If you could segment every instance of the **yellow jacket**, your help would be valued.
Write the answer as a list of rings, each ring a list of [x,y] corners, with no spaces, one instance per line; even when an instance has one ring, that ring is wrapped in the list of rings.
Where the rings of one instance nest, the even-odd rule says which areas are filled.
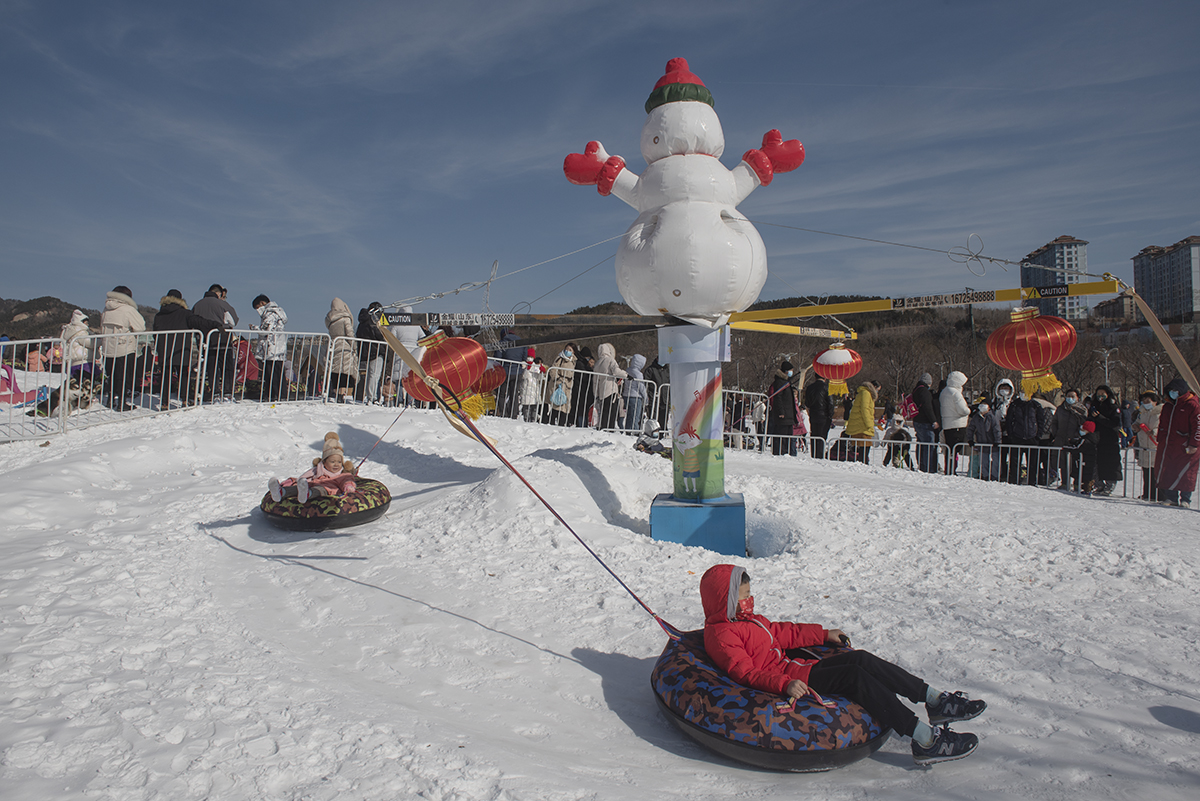
[[[873,439],[875,434],[874,410],[875,406],[875,395],[871,385],[863,383],[858,389],[849,419],[846,421],[845,436],[858,439]]]

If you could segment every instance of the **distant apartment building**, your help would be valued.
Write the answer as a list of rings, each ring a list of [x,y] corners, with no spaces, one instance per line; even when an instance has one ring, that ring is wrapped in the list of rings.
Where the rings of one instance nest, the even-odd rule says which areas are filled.
[[[1120,295],[1115,298],[1097,303],[1093,310],[1093,317],[1102,324],[1129,325],[1140,321],[1133,298],[1125,295]]]
[[[1134,264],[1134,289],[1163,322],[1200,322],[1200,236],[1190,236],[1168,247],[1152,246],[1144,248],[1132,259]]]
[[[1084,278],[1076,272],[1060,272],[1066,270],[1085,272],[1087,268],[1087,242],[1064,234],[1026,256],[1021,266],[1021,287],[1048,288],[1034,304],[1038,306],[1040,314],[1063,317],[1068,320],[1086,320],[1088,315],[1087,297],[1066,297],[1066,285],[1080,283]],[[1054,297],[1055,292],[1062,292],[1060,296]],[[1061,286],[1061,290],[1053,289]]]

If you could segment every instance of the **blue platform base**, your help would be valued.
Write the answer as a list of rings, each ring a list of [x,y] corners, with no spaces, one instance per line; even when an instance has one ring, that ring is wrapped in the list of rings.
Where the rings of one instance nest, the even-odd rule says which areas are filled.
[[[702,547],[724,555],[746,557],[746,518],[744,498],[741,493],[731,493],[721,500],[701,503],[677,500],[670,494],[659,494],[653,501],[650,513],[651,539]]]

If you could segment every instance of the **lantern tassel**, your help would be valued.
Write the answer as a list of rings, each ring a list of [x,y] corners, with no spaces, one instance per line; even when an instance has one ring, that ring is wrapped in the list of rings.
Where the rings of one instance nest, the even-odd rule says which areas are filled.
[[[1021,386],[1022,391],[1030,398],[1039,392],[1048,393],[1061,387],[1061,383],[1049,368],[1038,370],[1022,371]]]
[[[465,414],[472,420],[478,420],[486,413],[487,407],[486,402],[482,396],[478,394],[474,394],[462,400],[461,410]]]
[[[833,396],[840,396],[849,394],[847,383],[843,380],[832,380],[829,382],[828,395]]]

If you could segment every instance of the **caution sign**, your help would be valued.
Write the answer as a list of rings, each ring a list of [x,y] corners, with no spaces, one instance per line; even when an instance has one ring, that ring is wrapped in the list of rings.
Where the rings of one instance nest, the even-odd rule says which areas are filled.
[[[423,325],[426,314],[419,314],[395,312],[385,312],[380,316],[379,325],[383,327],[394,325]]]
[[[468,326],[493,327],[513,327],[515,323],[515,314],[445,313],[420,313],[386,312],[380,318],[380,326],[403,325],[419,325],[431,330],[443,326],[459,327]]]
[[[1069,285],[1063,284],[1026,288],[1022,290],[1024,298],[1029,299],[1037,299],[1066,297],[1071,294]]]

